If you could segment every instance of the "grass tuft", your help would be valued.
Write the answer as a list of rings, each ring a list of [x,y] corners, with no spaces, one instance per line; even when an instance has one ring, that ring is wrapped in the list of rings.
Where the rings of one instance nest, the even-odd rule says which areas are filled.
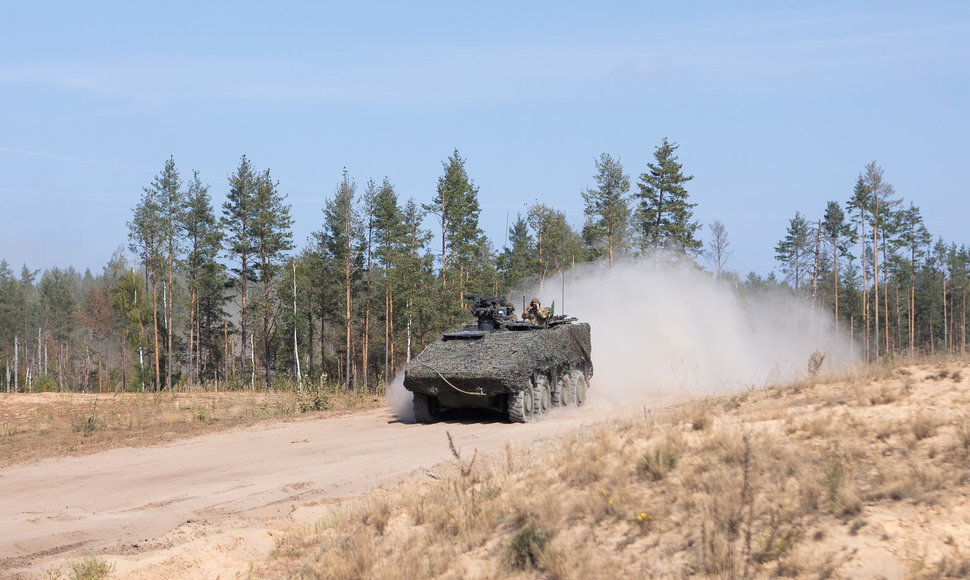
[[[508,561],[511,568],[515,570],[537,569],[552,535],[551,533],[539,527],[534,522],[529,522],[513,535],[508,550]]]
[[[113,571],[113,566],[104,560],[94,556],[89,556],[81,560],[70,564],[71,569],[70,578],[73,580],[100,580],[106,578]]]

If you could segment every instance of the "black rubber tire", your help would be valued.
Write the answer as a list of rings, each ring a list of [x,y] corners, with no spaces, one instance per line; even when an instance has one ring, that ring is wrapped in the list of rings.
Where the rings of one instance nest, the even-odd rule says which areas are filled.
[[[548,378],[544,375],[540,375],[535,378],[534,395],[534,415],[539,416],[548,413],[552,405],[552,399],[550,386]]]
[[[438,422],[440,411],[439,403],[436,397],[431,397],[427,395],[419,393],[413,393],[413,409],[416,422],[428,424]]]
[[[535,402],[533,389],[531,384],[522,390],[510,393],[508,397],[508,414],[510,422],[517,423],[527,423],[532,421],[534,417],[534,406]]]
[[[573,398],[571,395],[571,386],[568,375],[564,373],[559,375],[555,389],[553,391],[553,406],[558,407],[566,407],[570,405]]]
[[[580,370],[573,370],[570,374],[570,381],[572,388],[572,393],[576,406],[582,406],[586,400],[586,392],[588,387],[588,383],[584,373]]]

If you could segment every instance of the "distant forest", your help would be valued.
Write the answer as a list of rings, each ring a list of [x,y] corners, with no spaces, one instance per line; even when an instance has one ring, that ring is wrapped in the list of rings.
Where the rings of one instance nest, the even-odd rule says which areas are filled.
[[[479,226],[479,193],[457,149],[444,163],[434,196],[426,203],[400,200],[390,179],[368,180],[362,187],[346,171],[323,207],[323,220],[307,248],[295,248],[290,207],[269,170],[259,170],[245,155],[220,192],[218,205],[197,172],[183,176],[171,157],[141,193],[128,224],[127,252],[118,252],[99,274],[55,268],[42,272],[23,266],[18,276],[6,261],[0,261],[0,360],[6,392],[70,391],[156,391],[168,389],[290,389],[325,383],[360,392],[381,390],[410,357],[443,332],[467,320],[464,297],[474,294],[506,296],[511,289],[535,283],[582,262],[597,262],[609,269],[617,259],[640,258],[661,250],[667,258],[694,264],[741,293],[773,288],[794,294],[833,314],[856,339],[870,362],[891,356],[966,352],[968,249],[931,236],[916,205],[898,196],[875,161],[862,169],[856,182],[846,184],[846,199],[794,215],[775,249],[783,279],[751,273],[743,278],[729,269],[729,231],[718,220],[707,225],[708,241],[702,243],[687,188],[693,176],[684,174],[673,142],[663,139],[633,186],[619,159],[604,153],[593,164],[595,187],[584,190],[585,224],[575,230],[557,208],[536,202],[510,226],[506,246],[498,251]]]

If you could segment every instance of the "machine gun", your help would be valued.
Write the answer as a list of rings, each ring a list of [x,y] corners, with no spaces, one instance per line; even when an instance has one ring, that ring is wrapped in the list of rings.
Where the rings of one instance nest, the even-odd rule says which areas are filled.
[[[464,297],[465,301],[471,304],[472,314],[477,318],[478,324],[477,323],[478,330],[494,330],[502,326],[503,323],[514,321],[514,305],[504,299],[495,297],[485,298],[478,294]]]

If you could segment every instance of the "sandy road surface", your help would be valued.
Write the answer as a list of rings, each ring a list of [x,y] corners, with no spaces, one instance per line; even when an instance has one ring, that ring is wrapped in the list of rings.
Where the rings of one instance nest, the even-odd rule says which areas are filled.
[[[516,425],[487,420],[459,420],[430,425],[401,424],[387,409],[322,420],[299,420],[216,434],[146,448],[113,450],[89,456],[60,458],[0,470],[0,577],[41,576],[55,563],[90,554],[124,555],[143,559],[165,546],[158,541],[186,523],[203,522],[208,526],[251,526],[279,518],[314,501],[345,497],[420,476],[451,457],[446,432],[450,432],[462,455],[500,451],[509,442],[515,444],[558,433],[607,416],[608,412],[585,409],[551,416],[532,424]]]

